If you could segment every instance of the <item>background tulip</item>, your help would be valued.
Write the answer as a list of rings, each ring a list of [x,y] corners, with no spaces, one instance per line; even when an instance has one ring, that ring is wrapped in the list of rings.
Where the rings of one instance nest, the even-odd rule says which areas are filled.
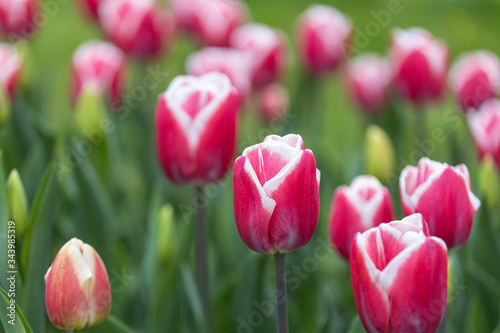
[[[14,96],[20,76],[22,68],[22,61],[15,47],[9,44],[4,43],[0,43],[0,69],[1,67],[0,76],[0,89],[3,89],[11,98]]]
[[[420,28],[412,28],[405,30],[396,28],[392,31],[390,51],[390,62],[392,65],[392,71],[394,83],[403,97],[420,106],[422,103],[440,98],[444,89],[445,78],[448,68],[448,48],[444,42],[435,39],[427,30]]]
[[[156,112],[157,150],[162,167],[169,178],[176,184],[181,184],[189,182],[204,183],[219,180],[225,175],[232,161],[236,147],[238,128],[238,94],[226,75],[219,73],[210,73],[199,77],[187,76],[176,77],[170,84],[167,90],[159,97]]]
[[[35,29],[34,16],[38,9],[38,0],[0,0],[0,25],[4,35],[10,40],[23,39],[30,38]]]
[[[351,243],[353,238],[356,233],[365,231],[382,223],[386,223],[394,220],[394,211],[391,197],[387,188],[383,186],[374,176],[364,175],[356,177],[349,186],[340,186],[335,192],[332,200],[331,211],[329,217],[329,234],[331,242],[335,249],[343,256],[347,259],[349,259]]]
[[[401,173],[399,187],[404,214],[409,215],[415,213],[421,213],[427,222],[431,235],[444,239],[449,249],[465,244],[468,238],[472,225],[474,215],[480,205],[480,200],[471,192],[468,168],[463,164],[453,167],[445,163],[436,162],[426,158],[422,158],[417,166],[406,166]]]
[[[288,92],[284,86],[278,83],[272,83],[262,88],[258,93],[258,104],[261,117],[266,123],[270,123],[274,121],[278,121],[283,120],[286,116],[288,112],[289,104],[289,96]]]
[[[297,249],[305,245],[311,238],[316,228],[319,216],[319,188],[320,172],[316,168],[316,163],[313,153],[309,150],[304,150],[302,138],[297,135],[288,135],[282,138],[275,136],[267,137],[262,143],[246,148],[241,156],[235,162],[233,178],[234,208],[237,227],[240,235],[245,244],[255,251],[263,253],[286,253]]]
[[[93,247],[73,237],[61,248],[45,276],[45,303],[48,316],[53,325],[62,330],[82,330],[99,324],[105,321],[110,313],[112,304],[109,278],[104,263]]]
[[[498,58],[494,53],[484,50],[462,53],[457,59],[451,69],[448,78],[449,85],[459,104],[464,111],[471,109],[478,109],[483,102],[489,99],[493,98],[497,95],[500,83],[500,62]]]
[[[480,157],[483,158],[488,154],[492,156],[496,164],[500,169],[500,100],[488,100],[482,104],[478,111],[467,115],[468,124],[476,145]]]
[[[352,245],[350,261],[352,283],[356,305],[362,323],[366,330],[371,333],[435,332],[444,316],[446,311],[447,297],[447,249],[445,243],[437,237],[429,237],[425,222],[420,214],[414,214],[400,221],[396,221],[376,227],[355,236]]]
[[[352,34],[353,25],[350,19],[332,7],[324,5],[312,5],[299,17],[296,30],[296,40],[299,56],[306,68],[313,73],[319,74],[330,71],[336,68],[338,64],[348,53],[348,47]]]

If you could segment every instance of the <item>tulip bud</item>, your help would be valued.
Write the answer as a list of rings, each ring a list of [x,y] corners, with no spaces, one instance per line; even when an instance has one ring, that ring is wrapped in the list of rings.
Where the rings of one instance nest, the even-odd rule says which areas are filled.
[[[96,131],[102,132],[102,121],[106,116],[106,109],[105,104],[101,95],[97,90],[93,84],[85,84],[82,88],[79,99],[77,101],[74,110],[74,114],[77,130],[84,135]]]
[[[467,115],[468,124],[477,148],[479,155],[481,159],[490,154],[493,158],[498,168],[500,168],[500,100],[488,100],[483,103],[477,112],[469,112]]]
[[[390,57],[390,62],[392,65],[392,70],[393,80],[401,95],[415,104],[420,105],[425,102],[438,99],[442,96],[448,65],[448,50],[447,46],[444,42],[437,40],[426,30],[422,28],[411,28],[406,30],[398,29],[394,29],[391,36]]]
[[[7,96],[11,99],[14,97],[21,72],[23,64],[21,58],[18,53],[17,48],[9,44],[4,43],[0,43],[0,68],[2,69],[0,77],[0,85],[8,94]]]
[[[54,326],[62,330],[81,330],[98,325],[106,320],[111,310],[112,300],[109,278],[103,261],[93,247],[73,237],[61,248],[45,276],[45,303],[48,317]]]
[[[250,58],[252,69],[252,84],[256,87],[262,87],[278,79],[283,73],[286,67],[287,58],[286,41],[284,33],[281,31],[262,24],[250,23],[235,29],[230,38],[230,46],[248,54]]]
[[[158,217],[157,240],[157,250],[161,261],[166,261],[170,254],[172,247],[172,242],[175,242],[177,240],[173,237],[174,221],[174,213],[172,205],[168,204],[164,204],[160,209]]]
[[[362,323],[367,332],[401,333],[406,332],[435,332],[445,315],[447,300],[447,248],[443,240],[436,237],[430,237],[424,221],[420,214],[414,214],[399,221],[385,223],[356,235],[353,240],[350,257],[351,277],[356,306]]]
[[[331,211],[329,217],[329,231],[331,243],[338,252],[348,260],[349,260],[351,244],[353,238],[356,233],[365,231],[382,223],[387,223],[394,220],[394,211],[391,196],[387,188],[383,186],[375,177],[366,175],[356,177],[349,186],[342,186],[337,189],[332,200]]]
[[[480,180],[479,178],[481,192],[483,196],[486,201],[488,208],[492,210],[498,207],[500,203],[500,176],[498,170],[492,157],[488,153],[483,159],[481,163],[480,170]]]
[[[282,138],[274,135],[266,137],[263,143],[246,148],[241,156],[237,158],[234,165],[233,184],[234,211],[237,228],[242,239],[248,247],[257,252],[264,253],[286,253],[297,249],[307,244],[311,238],[317,226],[319,215],[319,191],[320,173],[316,166],[315,158],[312,152],[303,148],[302,138],[298,135],[288,135]]]
[[[202,184],[219,180],[224,176],[232,163],[237,143],[239,98],[237,92],[226,75],[214,72],[197,77],[189,76],[178,76],[170,84],[167,90],[159,98],[156,110],[156,140],[159,159],[164,171],[171,181],[177,184],[194,183]]]
[[[496,97],[500,86],[500,62],[497,56],[493,53],[489,51],[484,51],[467,52],[462,54],[458,57],[449,73],[448,79],[449,85],[459,104],[464,111],[471,109],[478,109],[483,102],[489,99]]]
[[[16,223],[16,234],[18,238],[22,237],[26,228],[28,220],[28,205],[26,195],[22,181],[16,169],[13,169],[10,174],[7,180],[6,184],[7,200],[9,215],[9,219]]]
[[[3,87],[0,86],[0,127],[7,122],[10,116],[11,110],[11,103],[9,97],[3,88]]]
[[[2,29],[3,33],[9,41],[20,39],[26,39],[32,36],[33,33],[36,28],[34,21],[34,17],[38,9],[38,0],[18,0],[14,1],[10,0],[0,0],[0,26]]]
[[[406,166],[401,173],[399,186],[403,211],[406,216],[415,213],[421,213],[428,224],[431,235],[439,237],[445,241],[449,249],[460,246],[466,243],[471,229],[474,215],[480,205],[480,200],[471,192],[469,172],[466,166],[462,164],[452,167],[445,163],[436,162],[426,158],[422,158],[417,166]]]
[[[258,104],[261,117],[266,123],[270,123],[277,120],[284,120],[288,112],[289,106],[289,96],[288,92],[284,86],[278,83],[271,83],[263,88],[259,91],[258,100]]]
[[[296,40],[299,57],[306,68],[311,72],[315,74],[319,74],[331,71],[336,68],[343,58],[347,56],[348,52],[348,47],[352,36],[353,26],[351,19],[332,7],[324,5],[312,5],[299,17],[296,30]]]
[[[395,151],[392,143],[390,139],[383,129],[375,125],[371,125],[367,127],[364,152],[365,154],[365,169],[366,173],[376,176],[383,183],[388,184],[395,175],[396,160],[395,159]]]

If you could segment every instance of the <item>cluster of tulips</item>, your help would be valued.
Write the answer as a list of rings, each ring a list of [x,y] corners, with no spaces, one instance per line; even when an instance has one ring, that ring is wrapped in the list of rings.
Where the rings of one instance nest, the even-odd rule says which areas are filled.
[[[249,9],[241,2],[233,0],[171,0],[169,10],[155,0],[79,0],[78,7],[99,26],[107,41],[88,41],[77,48],[72,59],[71,100],[80,117],[85,117],[85,110],[78,107],[89,98],[101,98],[111,111],[119,112],[126,86],[127,56],[143,61],[162,57],[178,32],[190,34],[203,48],[186,58],[186,75],[175,77],[157,101],[155,125],[158,160],[169,180],[178,185],[193,185],[201,190],[206,184],[219,181],[232,170],[234,210],[236,225],[243,242],[255,252],[275,255],[277,289],[286,294],[285,254],[305,246],[314,234],[319,218],[320,175],[313,152],[307,148],[300,135],[269,135],[262,142],[247,148],[235,160],[239,131],[239,117],[255,92],[263,119],[268,121],[287,112],[289,93],[280,81],[287,70],[289,61],[285,32],[266,25],[249,21]],[[374,176],[360,175],[348,186],[341,186],[334,192],[329,219],[329,235],[332,246],[349,262],[355,301],[362,324],[368,332],[435,332],[445,316],[447,300],[448,251],[466,244],[480,200],[471,192],[469,172],[465,165],[452,166],[422,157],[417,166],[405,166],[399,178],[400,197],[405,218],[397,221],[390,192]],[[341,67],[347,90],[361,110],[373,115],[387,110],[392,96],[399,96],[414,105],[417,112],[422,112],[427,103],[441,99],[447,83],[465,113],[481,159],[488,159],[500,167],[500,101],[496,99],[500,83],[500,60],[490,51],[474,51],[461,55],[448,72],[449,59],[447,45],[422,28],[393,29],[387,59],[377,54],[364,54],[346,60],[353,34],[353,21],[332,7],[314,4],[298,18],[295,33],[298,57],[306,72],[313,77],[325,76]],[[46,306],[48,317],[57,328],[79,330],[102,323],[111,311],[111,290],[104,263],[93,247],[73,238],[59,252],[46,275]],[[24,61],[14,45],[0,43],[0,124],[8,118],[8,104],[14,95]],[[0,23],[5,35],[22,36],[37,28],[34,19],[38,6],[36,0],[0,1]],[[288,331],[286,302],[277,302],[278,332]],[[196,250],[202,272],[207,249],[203,244],[203,225],[199,225]],[[198,288],[202,294],[207,292],[207,279],[200,279]],[[199,224],[209,223],[201,217]],[[210,316],[209,308],[203,314]]]

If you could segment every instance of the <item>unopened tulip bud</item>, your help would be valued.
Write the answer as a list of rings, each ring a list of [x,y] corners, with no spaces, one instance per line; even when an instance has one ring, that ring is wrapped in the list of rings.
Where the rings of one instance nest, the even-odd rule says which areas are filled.
[[[469,112],[467,115],[468,124],[478,152],[481,159],[487,155],[491,155],[496,163],[497,167],[500,168],[500,100],[496,99],[491,99],[482,103],[477,112]]]
[[[106,320],[111,310],[112,300],[109,278],[103,261],[93,247],[73,237],[61,248],[45,276],[45,303],[48,317],[54,326],[62,330],[81,330],[98,325]]]
[[[365,169],[366,173],[376,176],[380,181],[386,184],[395,176],[395,166],[396,168],[395,151],[393,145],[389,137],[382,128],[375,125],[370,125],[367,129],[365,143]]]
[[[7,95],[11,100],[14,96],[17,88],[17,84],[22,70],[23,64],[22,59],[19,54],[18,50],[15,46],[5,43],[0,43],[0,66],[1,70],[0,81],[0,86],[8,93]]]
[[[7,180],[6,185],[7,199],[9,215],[9,219],[16,223],[16,233],[17,237],[21,237],[23,235],[27,225],[28,215],[28,207],[26,195],[24,187],[21,179],[17,170],[15,169],[11,171],[11,172]]]
[[[10,116],[11,110],[11,103],[7,93],[0,85],[0,127],[5,123],[6,123]]]
[[[40,0],[0,0],[0,26],[2,29],[4,35],[9,40],[26,39],[31,37],[36,28],[34,20],[39,7],[38,2]]]
[[[258,99],[258,104],[261,117],[266,123],[271,123],[274,121],[283,121],[288,113],[289,103],[289,95],[286,87],[281,84],[277,83],[272,83],[267,85],[259,92]]]
[[[491,209],[495,209],[500,203],[500,176],[494,160],[492,156],[488,154],[482,160],[480,168],[480,180],[479,178],[481,192],[486,201],[487,206]]]
[[[77,129],[79,133],[83,134],[95,131],[101,131],[101,122],[106,116],[106,107],[102,96],[93,85],[83,85],[80,96],[75,106],[75,116],[74,114]]]
[[[173,237],[174,225],[174,213],[172,205],[168,204],[164,204],[160,209],[158,215],[157,238],[157,250],[161,261],[166,261],[170,254],[172,247],[172,242],[175,242],[175,238]]]

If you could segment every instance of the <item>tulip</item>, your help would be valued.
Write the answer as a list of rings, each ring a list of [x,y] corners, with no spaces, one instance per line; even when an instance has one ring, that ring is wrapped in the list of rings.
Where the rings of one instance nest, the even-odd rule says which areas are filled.
[[[376,125],[369,125],[366,131],[365,145],[364,149],[365,167],[365,172],[375,176],[381,181],[387,185],[395,176],[396,160],[394,147],[387,133],[381,128]]]
[[[212,72],[219,72],[228,76],[233,86],[238,90],[241,100],[245,100],[248,96],[251,90],[251,60],[247,54],[238,50],[227,48],[209,47],[201,50],[189,56],[186,62],[186,69],[189,74],[196,76],[203,75]]]
[[[488,154],[492,156],[496,164],[500,169],[500,100],[488,100],[482,104],[477,112],[467,114],[467,118],[470,130],[474,139],[480,158],[484,158]]]
[[[158,55],[165,49],[174,29],[174,23],[169,12],[160,7],[155,0],[105,0],[99,7],[99,19],[103,29],[110,40],[127,54],[140,58],[150,58]]]
[[[36,28],[34,21],[34,17],[38,9],[38,0],[18,0],[14,1],[10,0],[0,0],[0,26],[4,34],[8,40],[25,39],[31,37]]]
[[[99,6],[103,0],[79,0],[77,2],[79,6],[82,10],[86,12],[86,14],[93,19],[98,19],[98,14]]]
[[[287,55],[285,34],[281,31],[262,24],[253,23],[247,24],[235,29],[230,38],[230,46],[241,51],[249,54],[251,60],[252,70],[252,84],[256,87],[262,87],[278,79],[286,69]]]
[[[309,150],[304,150],[302,138],[298,135],[288,135],[282,138],[275,136],[267,137],[264,142],[245,149],[242,155],[237,158],[234,166],[233,183],[234,209],[237,227],[240,235],[245,244],[255,251],[263,253],[285,253],[298,249],[308,243],[316,228],[319,215],[319,188],[320,172],[316,168],[316,163],[313,153]]]
[[[363,232],[382,223],[386,223],[394,220],[394,211],[391,197],[387,188],[383,186],[375,177],[368,175],[357,176],[351,183],[350,186],[341,186],[336,190],[332,200],[331,211],[329,217],[329,231],[331,243],[340,254],[349,260],[351,244],[354,235],[359,232]]]
[[[289,102],[289,96],[288,92],[284,86],[278,83],[272,83],[267,85],[259,91],[258,100],[258,104],[261,117],[266,123],[270,123],[277,120],[283,120],[288,112]]]
[[[392,66],[393,81],[402,96],[420,107],[425,102],[438,99],[442,96],[448,65],[448,48],[444,42],[435,39],[427,30],[420,28],[411,28],[406,30],[398,29],[394,29],[392,33],[390,51],[390,62]]]
[[[344,56],[346,56],[348,47],[352,36],[353,26],[351,19],[332,7],[324,5],[312,5],[299,17],[296,30],[296,40],[299,56],[302,62],[307,69],[314,74],[320,74],[324,72],[328,72],[336,68]]]
[[[420,214],[414,214],[402,220],[380,225],[355,236],[352,245],[350,258],[351,276],[355,302],[362,323],[367,332],[390,333],[427,332],[431,333],[436,331],[445,314],[447,299],[447,248],[443,240],[429,235],[425,222]]]
[[[27,226],[28,222],[28,204],[25,190],[20,176],[17,170],[13,169],[10,173],[6,183],[6,188],[7,200],[9,215],[9,219],[16,222],[16,234],[18,238],[22,237]]]
[[[219,180],[225,175],[232,162],[237,143],[239,98],[236,90],[231,84],[227,76],[223,74],[214,72],[199,77],[187,76],[178,76],[170,84],[167,90],[159,98],[156,111],[156,138],[158,155],[163,169],[170,180],[177,184],[183,184],[188,182],[202,184]]]
[[[449,85],[459,104],[464,111],[471,109],[478,109],[483,102],[496,96],[499,89],[500,81],[500,62],[497,56],[489,51],[475,51],[462,54],[455,62],[450,71],[448,78]]]
[[[10,97],[12,99],[15,93],[20,76],[23,64],[21,57],[18,53],[17,48],[9,44],[4,43],[0,43],[0,66],[1,70],[0,81],[0,89],[3,89]]]
[[[106,320],[111,310],[112,300],[109,280],[105,265],[99,255],[92,246],[84,243],[74,237],[61,248],[45,276],[45,302],[48,317],[54,326],[62,330],[81,330],[98,325]]]
[[[471,230],[474,215],[480,205],[480,200],[471,192],[468,168],[463,164],[453,167],[445,163],[436,162],[426,158],[422,158],[417,166],[406,166],[401,173],[399,187],[403,211],[406,216],[415,213],[421,213],[428,224],[431,235],[436,236],[444,240],[450,249],[465,244]]]
[[[85,86],[91,87],[99,96],[108,95],[109,105],[116,108],[121,95],[125,87],[125,75],[126,67],[125,55],[121,50],[110,43],[98,41],[89,41],[80,45],[73,55],[72,64],[72,71],[71,94],[73,105],[78,101],[82,93],[82,88]]]
[[[359,108],[369,114],[381,113],[387,105],[391,78],[389,65],[385,59],[375,54],[368,53],[357,57],[348,63],[346,75],[346,84],[347,90],[351,96],[352,100],[357,104]]]

